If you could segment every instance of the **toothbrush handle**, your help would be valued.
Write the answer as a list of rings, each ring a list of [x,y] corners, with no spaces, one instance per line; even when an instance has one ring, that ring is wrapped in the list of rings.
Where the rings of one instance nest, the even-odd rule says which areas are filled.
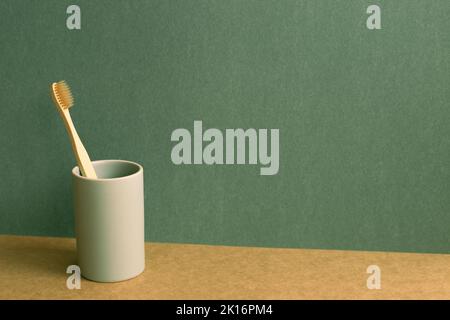
[[[90,159],[88,154],[81,141],[78,135],[70,115],[69,111],[66,109],[61,111],[61,115],[64,121],[64,123],[71,141],[72,148],[76,158],[81,174],[85,177],[93,179],[97,179],[97,176]]]

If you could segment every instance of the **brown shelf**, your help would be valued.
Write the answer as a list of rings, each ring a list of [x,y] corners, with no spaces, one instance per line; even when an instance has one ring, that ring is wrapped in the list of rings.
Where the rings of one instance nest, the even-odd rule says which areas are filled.
[[[0,236],[0,299],[402,299],[450,299],[450,255],[320,250],[292,249],[280,249],[151,243],[146,243],[146,271],[137,278],[120,283],[104,284],[82,279],[80,290],[68,290],[65,283],[68,276],[65,272],[68,265],[75,264],[75,239],[38,237]],[[382,289],[370,290],[366,288],[367,267],[373,264],[380,265]]]

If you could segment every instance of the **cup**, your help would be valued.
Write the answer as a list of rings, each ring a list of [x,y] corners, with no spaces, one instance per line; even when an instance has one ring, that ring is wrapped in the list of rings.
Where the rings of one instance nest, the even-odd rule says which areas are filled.
[[[72,169],[74,200],[75,226],[77,253],[77,263],[80,268],[82,276],[90,280],[101,282],[115,282],[130,279],[142,273],[145,267],[144,227],[143,167],[137,163],[121,160],[101,160],[91,162],[99,179],[91,179],[81,176],[78,166]]]

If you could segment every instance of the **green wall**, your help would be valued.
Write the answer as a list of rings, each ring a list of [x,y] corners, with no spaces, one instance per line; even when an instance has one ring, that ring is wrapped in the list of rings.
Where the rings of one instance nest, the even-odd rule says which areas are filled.
[[[446,0],[399,0],[393,1],[321,0],[269,1],[265,0],[55,1],[1,0],[0,8],[0,234],[74,236],[70,173],[74,160],[66,132],[49,96],[49,83],[63,79],[68,80],[75,97],[75,105],[70,113],[92,159],[127,159],[141,163],[145,170],[146,240],[151,241],[203,243],[253,246],[298,247],[431,252],[450,252],[450,36],[450,2]],[[192,129],[194,120],[202,120],[204,128],[280,128],[280,172],[273,176],[259,176],[259,165],[224,166],[176,166],[171,161],[171,132],[178,127]],[[69,31],[66,27],[66,7],[74,2],[81,7],[82,29]],[[366,9],[371,4],[381,5],[382,30],[366,29]]]

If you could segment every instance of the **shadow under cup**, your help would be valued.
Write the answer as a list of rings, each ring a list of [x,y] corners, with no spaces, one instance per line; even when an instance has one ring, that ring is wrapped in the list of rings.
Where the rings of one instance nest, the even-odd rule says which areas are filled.
[[[130,279],[140,274],[145,269],[144,223],[143,167],[135,162],[120,160],[99,160],[92,163],[99,179],[91,179],[81,176],[78,166],[72,169],[75,222],[75,229],[77,248],[77,262],[81,270],[81,274],[88,279],[101,282],[114,282]]]

